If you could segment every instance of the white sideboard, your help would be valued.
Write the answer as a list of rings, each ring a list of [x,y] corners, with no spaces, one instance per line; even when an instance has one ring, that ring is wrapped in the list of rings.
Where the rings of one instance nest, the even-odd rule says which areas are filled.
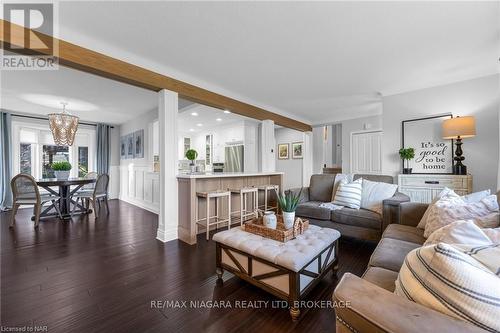
[[[435,196],[440,193],[442,189],[446,187],[452,189],[459,195],[465,195],[472,192],[472,175],[459,175],[437,174],[399,174],[398,179],[399,191],[409,196],[412,202],[430,203]]]

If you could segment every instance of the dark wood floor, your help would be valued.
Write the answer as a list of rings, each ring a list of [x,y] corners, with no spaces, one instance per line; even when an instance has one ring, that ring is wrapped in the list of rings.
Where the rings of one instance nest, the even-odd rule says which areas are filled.
[[[151,308],[151,301],[229,300],[233,306],[236,301],[276,300],[273,297],[225,272],[223,286],[217,285],[215,272],[215,247],[213,241],[207,242],[200,238],[199,245],[190,246],[177,240],[164,244],[156,240],[157,215],[114,199],[110,203],[110,214],[94,221],[93,215],[64,223],[57,220],[42,221],[37,232],[29,220],[31,209],[19,210],[15,230],[8,229],[9,212],[0,213],[1,251],[1,326],[47,326],[49,332],[286,332],[333,332],[335,324],[333,309],[311,309],[303,311],[300,321],[293,324],[286,309],[267,308],[263,309]],[[348,271],[360,275],[365,268],[375,244],[344,239],[340,244],[339,276]],[[330,300],[337,281],[330,272],[309,295],[308,300]]]

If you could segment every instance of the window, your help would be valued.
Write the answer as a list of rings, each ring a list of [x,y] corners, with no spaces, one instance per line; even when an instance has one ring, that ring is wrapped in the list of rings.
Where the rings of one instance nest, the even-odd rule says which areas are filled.
[[[183,155],[184,157],[186,153],[191,147],[191,138],[187,137],[185,137],[184,140],[184,150]]]
[[[211,165],[212,163],[212,153],[213,149],[212,145],[213,139],[212,135],[206,135],[206,152],[205,150],[206,155],[206,159],[205,164],[207,165]]]
[[[31,174],[32,172],[32,149],[31,144],[21,143],[20,146],[20,173],[24,173]]]
[[[78,177],[84,177],[88,172],[88,164],[89,166],[88,159],[88,147],[83,146],[79,146],[81,147],[78,147]]]
[[[56,162],[65,161],[70,161],[69,154],[69,148],[66,146],[47,145],[43,145],[42,162],[42,178],[55,178],[54,172],[51,167],[52,163]]]

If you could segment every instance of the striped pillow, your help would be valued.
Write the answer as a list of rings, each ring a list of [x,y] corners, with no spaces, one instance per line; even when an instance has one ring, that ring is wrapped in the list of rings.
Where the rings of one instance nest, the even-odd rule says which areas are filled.
[[[396,281],[395,293],[417,303],[450,316],[470,323],[490,332],[500,332],[500,274],[500,244],[494,244],[479,246],[452,245],[444,243],[440,243],[436,245],[424,246],[414,250],[407,255]]]
[[[346,178],[341,181],[336,192],[333,204],[347,207],[356,209],[360,209],[361,204],[362,192],[362,178],[360,178],[350,183]]]

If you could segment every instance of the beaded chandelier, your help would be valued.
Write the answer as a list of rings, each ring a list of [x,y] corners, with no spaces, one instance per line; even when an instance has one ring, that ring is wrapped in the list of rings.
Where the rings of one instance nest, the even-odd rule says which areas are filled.
[[[49,120],[49,124],[53,137],[54,141],[56,145],[65,146],[70,146],[73,144],[74,138],[78,128],[79,121],[78,117],[70,114],[66,111],[66,107],[67,103],[62,102],[63,108],[62,113],[56,113],[48,115]]]

